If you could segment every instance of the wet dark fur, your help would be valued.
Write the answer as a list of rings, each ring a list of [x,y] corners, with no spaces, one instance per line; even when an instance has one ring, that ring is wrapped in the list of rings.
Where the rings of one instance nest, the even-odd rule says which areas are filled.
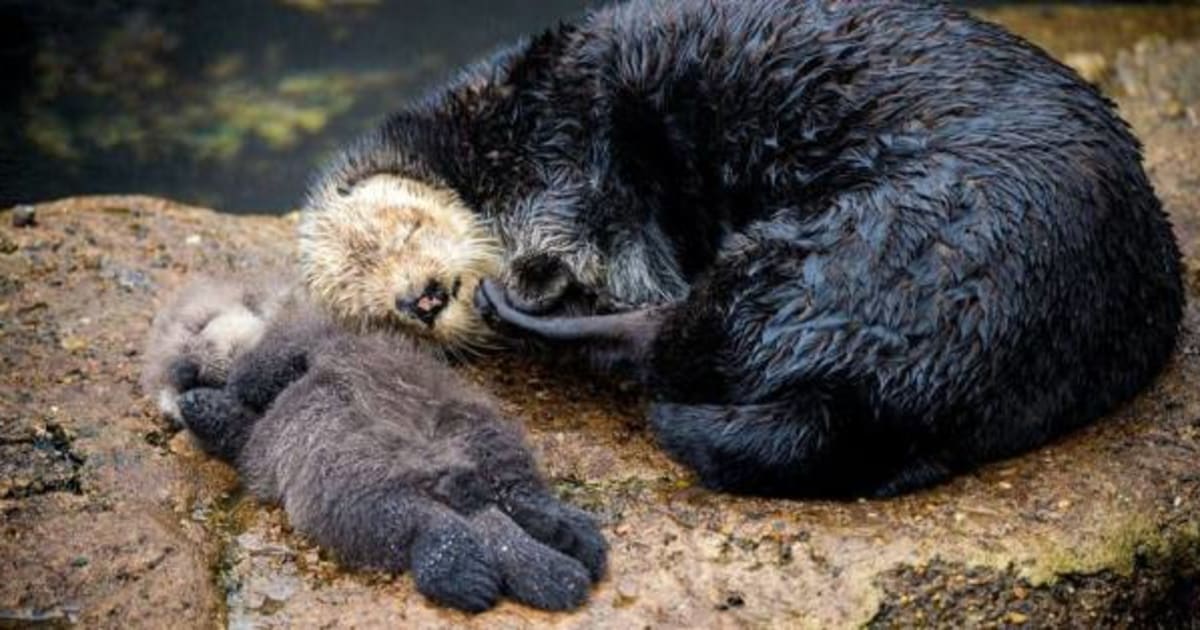
[[[1171,354],[1181,314],[1180,262],[1171,229],[1142,169],[1139,145],[1105,98],[1068,69],[1016,36],[937,3],[896,1],[674,0],[633,2],[606,9],[506,50],[393,117],[334,162],[317,185],[347,187],[378,172],[393,173],[452,188],[492,224],[509,255],[502,285],[484,286],[478,303],[513,329],[571,344],[614,366],[629,366],[651,383],[658,398],[650,417],[661,444],[714,488],[766,494],[890,494],[933,483],[980,462],[1021,452],[1106,413],[1147,385]],[[546,297],[539,287],[559,287],[558,274],[577,288]],[[625,312],[599,321],[570,315]]]
[[[419,591],[439,603],[470,611],[487,610],[502,594],[535,607],[557,610],[573,608],[585,602],[592,582],[603,574],[607,547],[590,516],[555,499],[546,489],[518,427],[500,416],[493,403],[442,365],[415,349],[409,342],[386,335],[357,336],[345,333],[306,309],[293,310],[272,320],[260,343],[234,359],[226,384],[217,388],[181,381],[180,416],[205,450],[236,465],[246,486],[260,499],[282,503],[293,526],[352,566],[411,572]],[[185,381],[198,370],[178,369],[174,374]]]

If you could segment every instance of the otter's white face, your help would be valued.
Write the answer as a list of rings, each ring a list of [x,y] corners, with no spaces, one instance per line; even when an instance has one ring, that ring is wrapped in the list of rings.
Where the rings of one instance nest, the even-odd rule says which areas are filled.
[[[467,348],[484,343],[489,331],[473,307],[473,293],[483,277],[496,275],[501,255],[491,236],[469,208],[452,192],[393,175],[377,175],[340,189],[334,182],[315,192],[302,218],[300,244],[303,273],[312,295],[340,320],[360,329],[397,328],[450,348]]]

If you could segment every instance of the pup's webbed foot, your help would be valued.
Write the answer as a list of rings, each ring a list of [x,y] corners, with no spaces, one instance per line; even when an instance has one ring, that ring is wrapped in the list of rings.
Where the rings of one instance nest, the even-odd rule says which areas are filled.
[[[433,487],[439,496],[438,500],[463,514],[475,514],[496,507],[532,538],[583,563],[593,581],[599,580],[605,572],[607,545],[594,518],[586,512],[558,499],[548,491],[519,429],[510,423],[497,418],[490,409],[465,407],[476,415],[466,414],[449,426],[465,426],[471,433],[461,443],[465,446],[464,453],[473,465],[469,469],[445,473]]]
[[[493,280],[487,279],[481,282],[475,296],[475,307],[489,324],[500,331],[529,336],[542,340],[572,343],[589,343],[606,352],[621,357],[645,357],[655,338],[665,313],[665,308],[657,307],[612,314],[576,316],[544,316],[523,311],[515,305],[507,290]]]
[[[582,510],[566,504],[543,492],[525,492],[505,498],[500,507],[522,528],[535,539],[579,561],[587,570],[592,581],[597,581],[603,577],[606,569],[607,545],[593,517]]]
[[[466,516],[439,507],[430,511],[433,518],[419,518],[410,553],[410,568],[418,590],[437,603],[470,612],[479,612],[491,608],[502,595],[530,606],[546,610],[566,610],[578,607],[586,601],[593,581],[587,568],[577,560],[538,541],[493,504]]]
[[[517,601],[545,610],[567,610],[576,608],[586,602],[592,582],[588,570],[578,561],[537,541],[500,510],[492,507],[475,514],[470,520],[472,529],[486,541],[499,569],[505,594]]]
[[[501,576],[495,565],[494,557],[475,533],[462,520],[452,520],[418,533],[414,541],[411,553],[411,571],[418,590],[437,603],[469,612],[482,612],[494,606],[500,596]]]

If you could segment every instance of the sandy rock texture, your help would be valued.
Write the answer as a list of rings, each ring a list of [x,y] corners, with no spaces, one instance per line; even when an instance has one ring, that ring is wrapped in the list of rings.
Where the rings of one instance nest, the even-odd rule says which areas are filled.
[[[655,449],[641,419],[642,399],[621,382],[576,373],[571,366],[498,355],[464,369],[470,377],[500,395],[510,413],[523,420],[556,491],[599,515],[611,545],[610,573],[586,608],[571,614],[546,614],[508,603],[476,618],[436,608],[416,594],[407,576],[349,572],[289,528],[282,511],[244,497],[230,468],[206,458],[159,417],[135,384],[142,341],[159,298],[193,272],[250,270],[290,264],[294,218],[235,217],[146,197],[75,198],[0,214],[0,627],[39,622],[103,627],[529,627],[676,627],[1011,626],[1180,625],[1200,617],[1200,306],[1190,305],[1177,357],[1152,389],[1099,424],[1023,457],[997,463],[938,488],[890,501],[819,502],[736,498],[707,492]],[[1200,44],[1148,42],[1118,56],[1113,65],[1123,110],[1147,143],[1147,162],[1190,260],[1200,255]],[[1192,299],[1200,285],[1200,265],[1190,264]]]

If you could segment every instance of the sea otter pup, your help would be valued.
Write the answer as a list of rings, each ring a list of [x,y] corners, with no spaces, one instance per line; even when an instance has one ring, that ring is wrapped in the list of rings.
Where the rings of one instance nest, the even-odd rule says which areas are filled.
[[[350,565],[411,572],[419,591],[439,603],[474,612],[490,608],[502,594],[540,609],[571,609],[585,602],[592,583],[605,571],[606,545],[591,516],[556,499],[547,491],[518,427],[501,417],[493,402],[408,341],[383,333],[361,336],[345,333],[287,287],[206,280],[184,291],[158,317],[162,325],[189,331],[204,343],[178,343],[181,336],[153,334],[147,374],[164,374],[161,358],[174,354],[165,378],[178,393],[177,415],[206,451],[236,465],[244,483],[260,499],[282,503],[292,525]],[[253,341],[219,318],[247,319],[244,303],[229,296],[266,296],[283,306],[258,319]],[[227,355],[186,352],[236,330]],[[212,360],[227,366],[226,377],[217,383]],[[208,311],[208,322],[191,316]]]
[[[657,398],[649,417],[661,445],[713,488],[760,494],[892,494],[936,482],[987,460],[1018,453],[1102,415],[1149,383],[1171,355],[1182,311],[1180,256],[1169,224],[1142,169],[1139,144],[1099,91],[1033,45],[958,9],[931,2],[804,0],[643,0],[612,6],[501,51],[392,117],[335,159],[311,188],[300,239],[308,285],[343,318],[409,328],[448,344],[467,344],[481,333],[480,312],[502,332],[558,342],[645,378]]]

